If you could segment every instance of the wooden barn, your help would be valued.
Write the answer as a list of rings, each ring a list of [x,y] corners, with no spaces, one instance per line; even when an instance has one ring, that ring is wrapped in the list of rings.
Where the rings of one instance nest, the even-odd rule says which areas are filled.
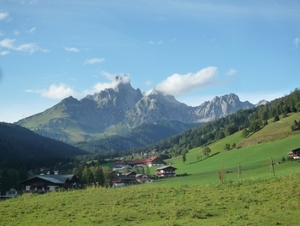
[[[176,175],[176,172],[175,172],[177,168],[170,166],[165,166],[157,168],[156,173],[157,176],[160,177],[172,177]]]
[[[67,189],[75,187],[78,185],[79,180],[74,174],[70,174],[68,175],[36,175],[25,180],[20,182],[19,183],[23,185],[25,189],[24,188],[24,192],[40,193],[44,193],[56,190],[56,189],[63,188]]]

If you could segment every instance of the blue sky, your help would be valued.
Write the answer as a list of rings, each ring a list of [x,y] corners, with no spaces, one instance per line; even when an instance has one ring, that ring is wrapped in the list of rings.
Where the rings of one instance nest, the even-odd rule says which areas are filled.
[[[1,72],[0,83],[0,121],[13,122],[25,117],[44,111],[70,95],[78,99],[114,85],[111,79],[117,75],[129,74],[132,86],[146,93],[155,88],[175,96],[177,100],[192,106],[196,106],[214,97],[232,93],[238,94],[242,101],[248,100],[254,104],[263,99],[270,100],[283,96],[298,88],[300,83],[300,1],[296,0],[261,1],[173,0],[129,0],[125,1],[59,0],[0,0],[0,68]]]

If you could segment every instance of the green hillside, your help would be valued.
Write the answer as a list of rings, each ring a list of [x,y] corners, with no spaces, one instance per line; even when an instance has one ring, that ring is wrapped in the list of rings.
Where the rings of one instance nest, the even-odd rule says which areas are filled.
[[[209,145],[212,151],[209,158],[197,158],[202,152],[203,147],[190,150],[186,156],[187,161],[183,163],[181,156],[167,160],[171,162],[174,167],[178,168],[177,174],[187,174],[187,176],[179,176],[172,178],[160,179],[151,184],[111,189],[97,187],[80,190],[50,193],[45,195],[33,195],[27,194],[11,200],[0,202],[0,220],[3,225],[143,225],[299,225],[299,220],[295,217],[300,206],[300,192],[298,188],[300,181],[300,166],[298,161],[291,161],[281,162],[283,157],[287,158],[290,150],[300,147],[300,133],[296,131],[291,131],[290,125],[293,121],[299,119],[300,113],[295,113],[276,122],[269,121],[269,124],[247,138],[243,139],[240,132],[236,133]],[[234,143],[239,147],[225,151],[223,146]],[[274,161],[274,171],[271,171],[270,162],[271,157]],[[240,171],[237,169],[240,164]]]
[[[181,184],[190,184],[219,182],[218,173],[220,171],[229,172],[225,174],[225,180],[236,180],[240,177],[243,179],[253,179],[270,178],[270,157],[276,163],[281,162],[282,157],[287,158],[290,151],[296,148],[300,147],[300,135],[299,131],[291,131],[290,127],[295,119],[300,119],[300,113],[296,113],[277,122],[271,122],[259,131],[246,138],[241,138],[241,132],[236,133],[218,141],[208,146],[211,150],[210,157],[206,158],[202,153],[203,147],[196,148],[189,151],[186,156],[186,161],[184,164],[181,156],[168,160],[174,167],[178,168],[177,173],[180,174],[186,173],[190,176],[174,178],[168,181],[168,185]],[[286,162],[282,164],[275,165],[275,175],[286,175],[286,174],[299,171],[297,162]],[[237,148],[232,149],[228,151],[224,150],[226,143],[231,145],[235,143]],[[237,173],[239,164],[241,168],[241,174]]]
[[[300,200],[300,192],[298,188],[300,181],[300,173],[294,175],[263,181],[257,180],[229,183],[219,183],[203,185],[179,186],[155,186],[148,184],[141,186],[131,186],[113,189],[97,188],[64,192],[56,192],[43,195],[24,195],[18,198],[8,200],[0,203],[0,214],[1,225],[78,225],[155,225],[159,226],[172,225],[255,225],[299,225],[298,213]]]

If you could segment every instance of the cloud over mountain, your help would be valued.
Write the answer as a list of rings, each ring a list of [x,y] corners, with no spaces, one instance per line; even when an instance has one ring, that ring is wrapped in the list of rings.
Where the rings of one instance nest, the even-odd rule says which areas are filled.
[[[180,96],[184,94],[189,93],[195,90],[205,87],[214,83],[213,79],[218,73],[218,71],[216,67],[207,67],[195,73],[189,72],[191,73],[183,74],[184,75],[178,74],[174,74],[170,76],[165,80],[158,84],[155,89],[162,92],[176,96]]]
[[[38,93],[43,97],[51,99],[62,99],[67,97],[76,95],[76,92],[71,88],[64,84],[58,84],[60,85],[52,84],[48,89],[38,90],[26,90],[26,92],[37,93]]]

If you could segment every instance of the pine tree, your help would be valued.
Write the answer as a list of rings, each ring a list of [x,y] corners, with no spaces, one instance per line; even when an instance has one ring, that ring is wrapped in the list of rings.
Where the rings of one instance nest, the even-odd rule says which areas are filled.
[[[182,160],[185,165],[186,159],[186,153],[184,151],[182,154]]]

